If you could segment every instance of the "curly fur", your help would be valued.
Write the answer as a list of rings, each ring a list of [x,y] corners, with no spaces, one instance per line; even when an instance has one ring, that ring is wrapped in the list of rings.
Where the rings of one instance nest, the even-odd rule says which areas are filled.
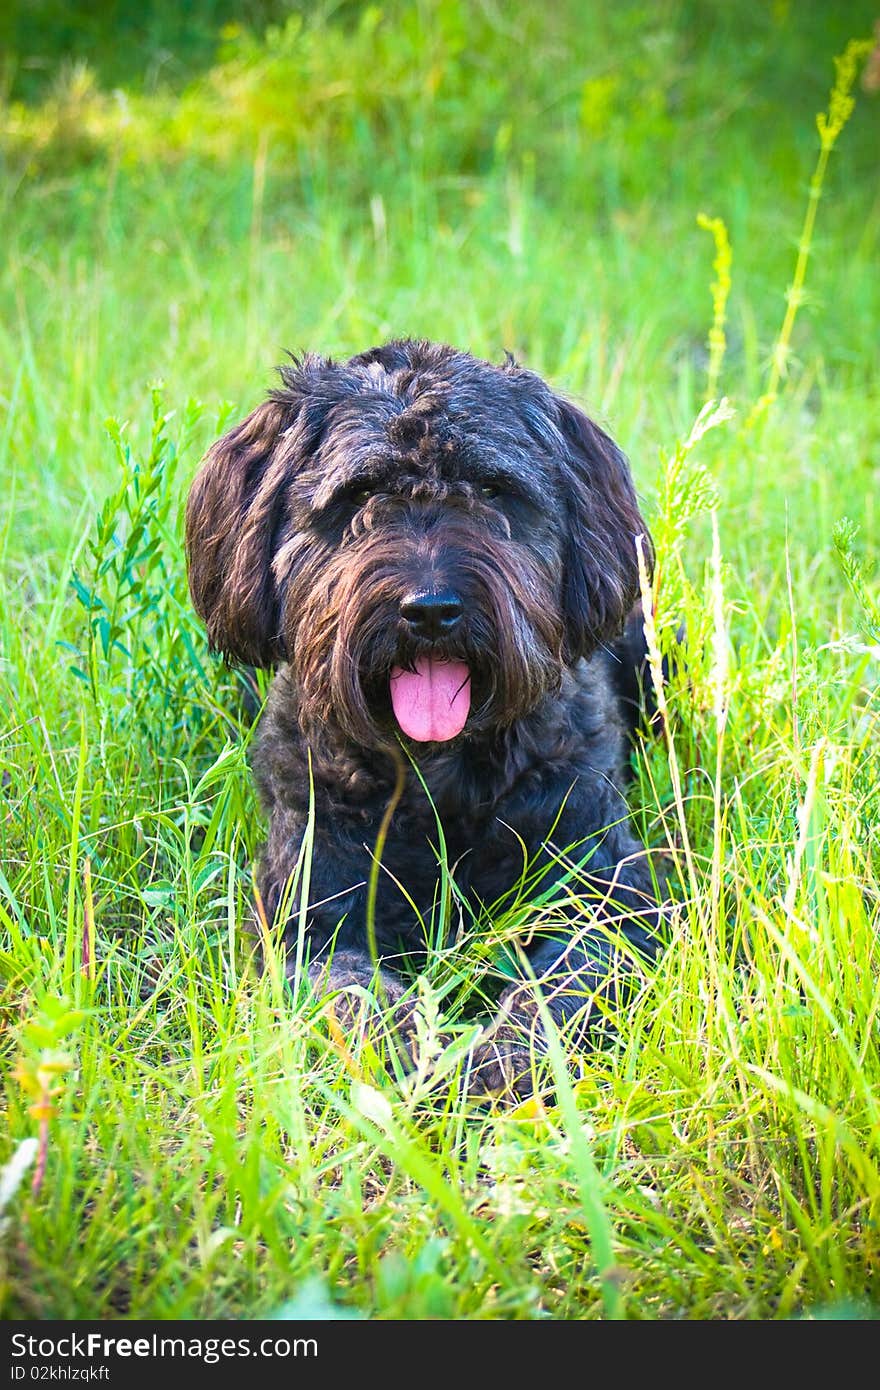
[[[326,989],[362,982],[369,963],[365,923],[366,881],[379,825],[395,785],[401,742],[416,761],[442,823],[458,886],[478,903],[495,903],[520,879],[525,847],[533,871],[560,874],[546,837],[589,858],[581,891],[640,953],[652,955],[658,908],[646,855],[628,828],[623,790],[627,757],[627,702],[639,656],[637,535],[649,546],[626,459],[600,426],[511,359],[498,367],[444,345],[399,340],[339,363],[309,355],[281,369],[282,386],[209,450],[187,500],[187,547],[192,597],[213,646],[232,662],[278,668],[259,734],[253,768],[270,823],[258,879],[265,910],[277,913],[298,855],[308,812],[310,754],[316,815],[309,934],[315,975]],[[394,1000],[402,991],[389,965],[426,948],[408,897],[429,913],[437,879],[435,814],[416,775],[408,775],[383,856],[376,920],[385,981]],[[530,964],[558,1021],[583,1018],[582,1034],[590,1028],[590,1000],[612,989],[616,968],[609,938],[574,908],[567,929],[529,947]],[[449,741],[411,745],[396,724],[388,691],[393,668],[411,669],[423,653],[468,664],[473,700],[465,728]],[[524,1087],[529,1037],[539,1033],[531,991],[515,985],[500,1002],[494,1037],[479,1060],[484,1085]],[[412,629],[400,610],[407,594],[448,592],[461,599],[462,618],[451,633],[428,637]]]

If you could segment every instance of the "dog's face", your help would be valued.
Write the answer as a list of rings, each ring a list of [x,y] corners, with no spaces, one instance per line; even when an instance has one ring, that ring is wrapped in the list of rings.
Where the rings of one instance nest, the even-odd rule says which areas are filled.
[[[446,743],[462,733],[512,724],[558,685],[563,669],[618,632],[638,592],[636,536],[644,531],[626,461],[611,440],[579,410],[556,396],[540,378],[509,361],[500,368],[444,346],[406,341],[379,347],[341,364],[309,356],[280,372],[284,386],[208,451],[187,503],[187,548],[192,596],[213,645],[231,661],[264,667],[288,660],[296,671],[304,728],[334,723],[364,748],[389,745],[401,732],[416,742]]]

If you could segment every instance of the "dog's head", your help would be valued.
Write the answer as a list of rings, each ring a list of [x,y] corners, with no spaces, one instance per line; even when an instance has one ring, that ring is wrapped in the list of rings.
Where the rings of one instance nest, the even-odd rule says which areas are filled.
[[[401,340],[338,363],[309,355],[281,369],[282,387],[209,449],[186,504],[190,590],[212,645],[233,662],[263,666],[289,661],[296,671],[304,726],[333,723],[363,746],[386,746],[400,731],[416,741],[448,741],[463,731],[512,724],[559,684],[563,670],[618,633],[638,593],[636,536],[645,533],[626,460],[609,437],[583,413],[511,359],[498,367],[445,346]]]

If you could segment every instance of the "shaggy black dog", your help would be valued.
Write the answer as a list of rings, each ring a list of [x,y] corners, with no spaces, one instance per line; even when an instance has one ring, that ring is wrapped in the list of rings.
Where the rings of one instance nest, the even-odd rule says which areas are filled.
[[[437,815],[458,887],[478,907],[498,903],[523,877],[525,856],[535,889],[551,887],[576,865],[577,882],[559,893],[551,930],[525,941],[523,978],[501,997],[496,1018],[473,1058],[478,1088],[528,1091],[533,1052],[543,1041],[532,980],[536,976],[551,1015],[581,1042],[588,1037],[633,954],[652,957],[659,909],[647,854],[630,831],[622,791],[637,666],[645,654],[638,614],[637,536],[650,566],[650,548],[625,457],[596,423],[511,359],[498,367],[444,345],[398,340],[339,363],[309,355],[280,370],[283,386],[211,448],[193,485],[186,513],[191,593],[212,645],[233,662],[277,668],[253,764],[270,825],[258,885],[269,922],[285,908],[314,790],[314,839],[308,933],[311,977],[328,993],[376,983],[367,934],[367,884],[382,818],[393,803],[374,914],[381,989],[408,1031],[407,981],[390,966],[419,959],[437,892]]]

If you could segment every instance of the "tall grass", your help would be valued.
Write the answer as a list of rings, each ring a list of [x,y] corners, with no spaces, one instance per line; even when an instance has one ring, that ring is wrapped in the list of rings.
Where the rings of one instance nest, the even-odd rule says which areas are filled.
[[[6,1317],[376,1316],[386,1318],[798,1317],[876,1315],[880,1219],[877,605],[873,569],[876,388],[870,381],[874,289],[861,269],[876,238],[876,217],[842,140],[809,272],[835,292],[799,339],[799,362],[749,429],[744,422],[765,388],[775,316],[746,226],[799,217],[780,180],[744,214],[733,191],[741,131],[714,126],[713,188],[692,187],[673,110],[655,106],[671,169],[662,207],[614,193],[655,147],[620,156],[628,127],[617,97],[644,69],[569,73],[580,131],[603,134],[591,156],[609,211],[578,212],[569,186],[554,198],[509,131],[453,190],[437,184],[437,152],[456,127],[452,111],[396,191],[377,116],[365,135],[356,125],[367,98],[352,96],[341,148],[380,151],[375,185],[360,166],[335,193],[327,146],[305,144],[294,197],[269,143],[242,163],[168,162],[157,104],[141,167],[90,146],[74,170],[46,145],[6,212],[15,215],[0,350],[7,367],[0,687],[7,718],[0,740],[0,1062],[6,1130],[0,1142],[0,1305]],[[509,344],[604,416],[634,456],[658,552],[651,637],[666,729],[634,759],[633,813],[647,842],[674,864],[675,926],[660,966],[614,1020],[618,1041],[597,1053],[564,1059],[560,1039],[538,1072],[554,1094],[513,1108],[476,1108],[465,1095],[480,994],[522,927],[552,917],[566,883],[540,897],[525,879],[485,917],[462,916],[454,947],[438,941],[415,992],[422,1065],[409,1077],[390,1070],[381,1030],[355,1044],[306,990],[289,992],[272,924],[262,922],[263,973],[253,968],[252,867],[262,833],[247,768],[252,695],[209,657],[186,596],[178,501],[204,444],[228,417],[227,393],[249,405],[281,346],[351,347],[408,329],[487,351]],[[436,50],[458,81],[475,52],[448,5],[435,35],[386,31],[373,82],[425,81]],[[704,205],[724,220],[736,258],[729,296],[716,293],[714,355],[705,353],[707,278],[693,216]],[[280,61],[319,64],[318,40],[279,35],[262,47],[241,36],[209,82],[251,81]],[[439,830],[437,926],[457,920],[459,904]],[[657,236],[677,236],[695,252],[693,275],[659,265]],[[670,84],[684,53],[672,28],[650,90]],[[316,34],[352,63],[367,40],[329,27]],[[661,657],[685,621],[685,657],[663,683]],[[783,235],[761,253],[782,286],[790,250]],[[607,41],[636,43],[637,13],[625,5]],[[19,130],[54,120],[52,100],[15,116]],[[511,52],[487,10],[489,67]],[[718,71],[705,59],[684,91],[708,94]],[[530,96],[523,123],[536,133],[550,122]],[[584,152],[566,138],[544,169]],[[290,900],[308,896],[306,855]],[[319,72],[303,97],[321,110]],[[722,382],[731,400],[700,405]],[[200,390],[212,407],[181,403]]]

